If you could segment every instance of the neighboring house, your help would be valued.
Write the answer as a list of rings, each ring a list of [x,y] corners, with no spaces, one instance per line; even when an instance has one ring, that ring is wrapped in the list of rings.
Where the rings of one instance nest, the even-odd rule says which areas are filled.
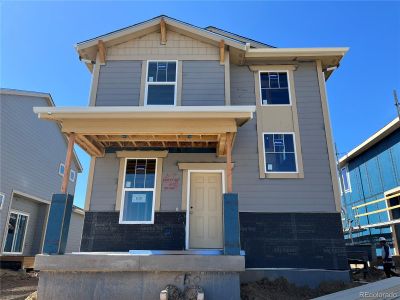
[[[325,88],[325,82],[346,52],[348,48],[277,48],[212,27],[204,29],[165,16],[161,16],[78,44],[75,49],[92,74],[89,107],[35,108],[40,118],[54,121],[92,156],[85,208],[85,220],[81,248],[83,252],[117,252],[142,249],[159,250],[220,249],[224,247],[224,236],[231,230],[223,225],[224,208],[222,204],[222,194],[229,192],[237,193],[239,198],[241,248],[245,251],[246,270],[335,270],[332,276],[348,276],[345,250],[340,217],[340,199]]]
[[[342,218],[346,244],[368,244],[379,245],[378,239],[382,236],[386,238],[396,254],[399,255],[400,228],[400,122],[398,117],[348,153],[339,160],[339,167],[341,176],[342,198]]]
[[[1,255],[6,256],[14,255],[25,256],[32,256],[41,253],[47,224],[47,219],[53,193],[57,193],[60,189],[63,176],[63,164],[67,147],[67,141],[57,124],[39,121],[33,111],[33,107],[55,107],[50,94],[1,88],[0,93],[0,194],[0,233]],[[82,210],[75,208],[70,226],[70,239],[67,246],[75,251],[79,248],[82,229]],[[74,161],[70,178],[69,193],[74,194],[77,176],[82,170],[78,158],[74,155]]]

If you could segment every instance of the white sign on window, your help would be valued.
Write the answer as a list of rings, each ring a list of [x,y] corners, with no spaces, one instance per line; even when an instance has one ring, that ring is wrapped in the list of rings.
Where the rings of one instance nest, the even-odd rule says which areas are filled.
[[[271,164],[267,164],[267,169],[268,171],[272,171],[273,169],[273,165]]]
[[[134,203],[145,203],[146,201],[146,194],[132,194],[131,202]]]
[[[154,77],[150,76],[148,81],[151,82],[153,82],[153,78]]]

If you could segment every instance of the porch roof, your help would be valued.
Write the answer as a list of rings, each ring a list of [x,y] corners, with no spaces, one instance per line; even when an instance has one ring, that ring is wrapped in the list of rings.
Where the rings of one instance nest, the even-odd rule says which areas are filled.
[[[51,120],[60,124],[62,131],[68,134],[75,134],[77,144],[92,156],[102,157],[106,148],[188,148],[216,148],[216,152],[220,156],[226,155],[227,143],[232,146],[237,129],[253,117],[255,106],[202,106],[180,107],[143,106],[139,107],[35,107],[34,112],[42,119]]]

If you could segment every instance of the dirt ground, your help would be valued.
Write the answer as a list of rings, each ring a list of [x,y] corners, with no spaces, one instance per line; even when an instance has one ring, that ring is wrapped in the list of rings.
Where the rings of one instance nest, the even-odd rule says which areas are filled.
[[[33,272],[27,273],[4,269],[0,269],[0,300],[15,300],[24,299],[29,296],[33,292],[37,290],[38,279],[37,273]]]
[[[362,272],[353,275],[353,281],[350,283],[336,282],[329,282],[321,283],[317,288],[299,287],[290,283],[285,278],[279,278],[272,281],[265,279],[259,281],[241,285],[241,300],[296,300],[311,299],[358,286],[386,278],[383,271],[378,270],[372,267],[368,272],[365,279]]]

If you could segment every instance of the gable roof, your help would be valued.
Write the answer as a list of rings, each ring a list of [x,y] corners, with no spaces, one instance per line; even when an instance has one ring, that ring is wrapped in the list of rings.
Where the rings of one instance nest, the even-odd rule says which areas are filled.
[[[322,66],[326,71],[325,74],[326,79],[328,78],[349,48],[276,48],[270,45],[263,43],[214,27],[210,26],[203,28],[175,19],[165,15],[161,15],[148,20],[75,44],[79,57],[85,59],[85,64],[91,72],[96,59],[98,48],[98,44],[101,40],[106,48],[134,39],[138,38],[150,33],[155,32],[160,30],[160,23],[163,19],[168,29],[176,32],[218,47],[222,39],[225,45],[229,46],[231,50],[231,59],[237,58],[242,63],[246,60],[246,63],[255,64],[260,62],[282,60],[290,61],[313,60],[321,60]]]
[[[52,98],[51,94],[47,93],[31,91],[22,90],[14,89],[0,88],[0,95],[11,95],[22,96],[35,97],[44,98],[46,101],[49,107],[55,107],[55,104]],[[78,168],[78,172],[80,173],[84,170],[77,155],[74,149],[74,161]],[[68,144],[68,140],[65,134],[62,133],[60,127],[60,133],[63,137],[66,143],[67,144]]]
[[[237,39],[219,34],[203,28],[178,20],[165,15],[161,15],[151,19],[108,33],[98,36],[94,38],[77,43],[75,47],[80,56],[86,59],[95,60],[97,51],[97,44],[99,40],[103,41],[107,47],[127,41],[131,39],[136,38],[157,30],[162,18],[166,22],[167,26],[175,31],[184,33],[186,35],[202,40],[206,41],[217,46],[222,39],[224,39],[226,45],[242,50],[246,50],[246,43]]]
[[[345,155],[339,159],[339,166],[342,167],[350,161],[360,155],[379,142],[391,134],[400,127],[400,122],[399,117],[397,117],[389,123],[356,147],[354,148]]]
[[[222,36],[222,37],[226,37],[234,39],[238,41],[250,44],[250,48],[276,48],[276,47],[254,40],[250,38],[239,35],[219,28],[212,26],[207,26],[205,29],[209,31],[213,32]]]

